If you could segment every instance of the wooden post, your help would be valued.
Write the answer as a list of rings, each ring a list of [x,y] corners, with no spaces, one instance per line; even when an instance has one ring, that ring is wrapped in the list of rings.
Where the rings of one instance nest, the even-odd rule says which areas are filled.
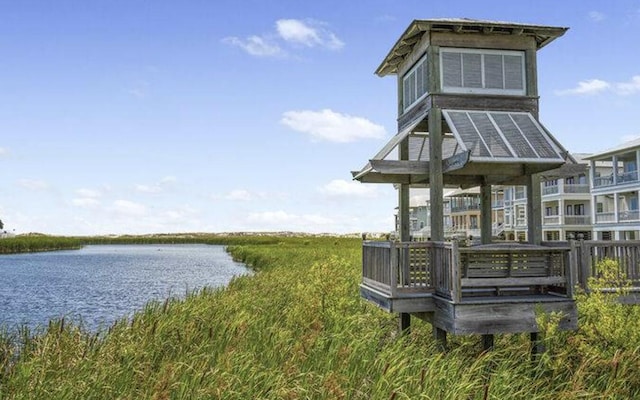
[[[483,183],[480,188],[481,196],[480,202],[481,210],[481,219],[480,223],[481,233],[481,244],[490,244],[492,241],[492,217],[491,213],[492,209],[491,200],[491,185],[489,184]]]
[[[540,178],[538,174],[532,174],[527,177],[527,215],[528,243],[533,244],[540,245],[542,241],[542,228],[541,201]]]
[[[447,333],[445,330],[438,328],[434,325],[433,328],[433,333],[434,337],[438,343],[439,346],[442,351],[445,351],[447,346]]]
[[[460,259],[458,244],[457,240],[454,239],[452,243],[451,256],[451,265],[452,293],[452,301],[455,303],[460,303],[462,299],[461,276],[459,263]]]
[[[443,191],[442,154],[442,120],[441,109],[434,107],[429,110],[428,119],[429,141],[429,153],[430,157],[429,164],[430,169],[429,174],[429,182],[431,210],[430,220],[431,224],[431,239],[434,241],[444,241],[443,206]]]
[[[493,349],[494,345],[494,335],[492,334],[483,334],[482,337],[483,350],[486,351],[490,351]]]
[[[400,224],[399,229],[399,238],[401,242],[408,242],[411,240],[410,223],[410,186],[407,184],[400,184],[399,191],[398,204],[399,208],[398,212]],[[402,272],[400,275],[403,285],[408,277],[406,273],[408,259],[407,255],[402,247],[400,247],[399,262],[399,268]],[[406,313],[399,313],[399,328],[401,333],[409,333],[410,329],[410,314]],[[399,160],[409,160],[409,154],[408,139],[404,139],[399,146]]]
[[[531,351],[532,359],[536,359],[538,354],[542,354],[545,350],[544,346],[541,342],[538,332],[531,332],[530,336],[531,346]]]

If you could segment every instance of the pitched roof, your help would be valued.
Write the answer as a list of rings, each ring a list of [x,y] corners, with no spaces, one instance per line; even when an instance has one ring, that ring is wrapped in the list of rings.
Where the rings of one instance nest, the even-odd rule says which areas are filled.
[[[441,19],[414,20],[400,37],[375,72],[378,76],[383,76],[396,73],[398,66],[407,54],[409,54],[425,32],[443,32],[472,33],[524,35],[534,37],[538,50],[566,32],[569,28],[507,22],[461,18]]]

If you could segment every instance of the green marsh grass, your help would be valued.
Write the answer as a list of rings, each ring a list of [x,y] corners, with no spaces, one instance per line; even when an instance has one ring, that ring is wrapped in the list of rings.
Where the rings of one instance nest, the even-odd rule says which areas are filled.
[[[548,351],[533,361],[529,355],[529,335],[497,335],[494,352],[482,353],[479,336],[451,337],[447,351],[441,352],[432,337],[430,325],[414,319],[410,335],[398,336],[396,318],[359,299],[361,244],[360,239],[325,237],[200,237],[198,242],[225,244],[235,259],[249,264],[257,273],[234,278],[226,288],[201,290],[183,298],[150,303],[132,318],[120,320],[104,332],[92,333],[57,320],[37,334],[0,334],[0,399],[209,399],[575,399],[624,399],[640,397],[640,340],[630,331],[640,332],[638,318],[602,319],[617,303],[609,297],[594,304],[586,294],[579,299],[580,329],[575,332],[555,331],[553,317],[546,318],[544,341]],[[627,314],[637,315],[639,306],[624,306]]]

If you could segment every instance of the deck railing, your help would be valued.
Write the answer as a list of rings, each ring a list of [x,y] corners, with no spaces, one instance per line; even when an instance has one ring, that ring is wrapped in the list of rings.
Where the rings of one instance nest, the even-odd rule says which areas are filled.
[[[574,274],[569,271],[569,247],[553,248],[527,248],[520,245],[512,246],[501,245],[469,247],[458,247],[457,242],[363,242],[363,284],[394,297],[400,297],[412,293],[434,294],[458,302],[464,298],[491,295],[497,296],[517,292],[521,294],[546,293],[551,287],[556,294],[572,296]]]
[[[596,268],[597,264],[604,259],[610,259],[615,260],[618,264],[619,271],[628,279],[634,288],[640,288],[640,241],[636,240],[632,241],[628,240],[612,241],[589,241],[580,240],[571,242],[573,257],[576,261],[577,267],[578,282],[582,288],[588,288],[588,277],[597,276],[598,272]]]

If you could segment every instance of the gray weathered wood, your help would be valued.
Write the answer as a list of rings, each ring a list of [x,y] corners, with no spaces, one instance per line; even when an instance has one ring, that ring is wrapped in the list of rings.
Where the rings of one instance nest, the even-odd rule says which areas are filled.
[[[481,213],[480,217],[481,239],[481,244],[490,244],[492,240],[492,215],[491,192],[491,184],[483,184],[480,188],[480,199]]]
[[[442,169],[442,116],[440,108],[430,108],[428,117],[430,141],[429,140],[430,162],[430,170],[429,172],[431,212],[430,220],[431,224],[431,238],[435,241],[440,241],[444,240],[443,205],[443,186],[444,188]]]

